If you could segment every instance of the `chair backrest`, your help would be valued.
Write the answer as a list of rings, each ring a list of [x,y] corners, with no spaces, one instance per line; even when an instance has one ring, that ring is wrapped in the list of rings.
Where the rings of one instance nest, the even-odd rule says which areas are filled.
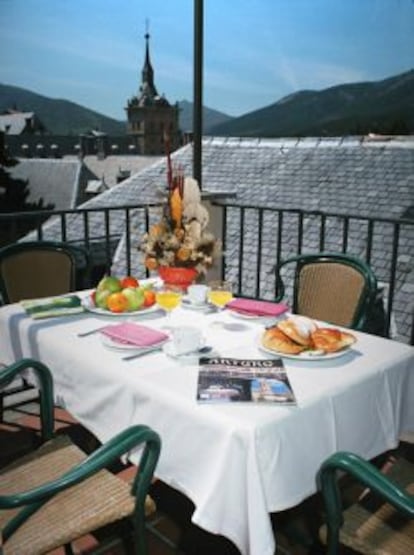
[[[336,452],[323,462],[318,473],[317,480],[324,502],[326,517],[326,526],[321,527],[320,536],[323,543],[327,544],[327,555],[335,555],[341,552],[339,544],[343,544],[359,553],[368,554],[380,553],[384,555],[405,555],[412,552],[414,537],[414,464],[399,457],[385,473],[353,452]],[[354,503],[345,509],[342,502],[342,490],[339,484],[338,470],[352,477],[354,482],[353,487],[355,491],[361,491],[365,485],[365,494]],[[356,488],[356,483],[363,487]]]
[[[303,255],[284,261],[283,265],[292,262],[297,262],[294,280],[294,288],[293,309],[295,313],[334,324],[352,328],[361,328],[374,299],[377,288],[376,278],[369,266],[362,261],[347,255],[332,253],[321,253],[313,255]]]
[[[53,375],[44,364],[33,359],[23,359],[0,370],[0,387],[23,372],[31,368],[38,379],[41,392],[41,407],[42,441],[53,439],[37,451],[17,460],[0,473],[0,555],[10,553],[47,553],[59,546],[65,545],[65,552],[72,551],[69,544],[79,537],[128,517],[132,517],[135,545],[134,553],[145,555],[148,551],[145,533],[145,514],[151,514],[155,509],[154,501],[147,495],[152,482],[161,447],[161,440],[157,433],[145,425],[133,425],[120,432],[92,453],[89,457],[64,434],[54,435]],[[133,482],[129,484],[103,469],[109,469],[123,457],[134,451],[138,454],[138,462]]]
[[[40,402],[41,435],[43,441],[47,441],[53,436],[54,428],[54,406],[53,379],[49,368],[39,361],[33,359],[25,358],[7,366],[2,365],[0,369],[0,389],[6,385],[20,374],[22,374],[30,369],[35,374],[40,392],[41,391]]]
[[[12,244],[0,249],[0,291],[4,303],[18,302],[23,299],[39,298],[67,293],[76,289],[76,275],[79,264],[83,265],[87,274],[89,263],[86,250],[61,242],[41,241],[25,242]]]

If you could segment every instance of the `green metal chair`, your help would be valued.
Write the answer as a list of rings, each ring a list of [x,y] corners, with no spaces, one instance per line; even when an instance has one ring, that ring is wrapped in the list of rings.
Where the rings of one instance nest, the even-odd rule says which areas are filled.
[[[377,291],[377,280],[371,268],[363,261],[349,255],[337,253],[317,253],[300,255],[283,260],[275,269],[276,275],[276,301],[282,300],[285,295],[285,285],[281,270],[290,265],[294,266],[293,287],[293,305],[292,309],[294,313],[349,328],[363,330]]]
[[[51,241],[31,241],[15,243],[0,248],[0,302],[5,304],[18,302],[24,299],[40,298],[68,293],[76,289],[89,286],[90,262],[88,253],[84,248],[63,242]],[[23,377],[16,384],[0,392],[0,421],[3,421],[4,402],[6,397],[12,397],[25,391],[33,389]],[[26,401],[11,404],[18,407]],[[83,280],[77,279],[80,273],[83,273]]]
[[[88,533],[94,532],[113,523],[122,524],[129,523],[128,531],[134,539],[127,553],[147,554],[147,545],[145,529],[145,516],[155,510],[155,504],[148,495],[161,447],[159,436],[147,426],[139,425],[133,426],[120,433],[88,456],[65,436],[53,436],[54,423],[53,414],[53,387],[51,374],[46,366],[36,360],[24,359],[0,371],[0,385],[25,370],[32,368],[38,379],[41,395],[42,438],[47,441],[35,452],[13,463],[0,473],[0,555],[14,555],[46,553],[60,546],[65,546],[65,553],[72,553],[71,542]],[[135,448],[143,448],[139,464],[132,486],[105,469]]]
[[[414,464],[404,459],[396,460],[388,472],[384,473],[357,455],[349,452],[338,452],[329,457],[322,465],[317,478],[322,493],[326,515],[326,524],[320,529],[321,541],[327,544],[327,555],[336,555],[340,552],[340,546],[344,545],[359,553],[374,555],[407,555],[413,552],[414,538]],[[370,490],[358,502],[343,510],[341,493],[337,477],[338,471],[345,473]]]

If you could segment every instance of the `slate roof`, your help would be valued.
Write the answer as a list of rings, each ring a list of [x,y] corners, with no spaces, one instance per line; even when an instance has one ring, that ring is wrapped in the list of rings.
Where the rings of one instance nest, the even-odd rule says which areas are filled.
[[[398,218],[414,207],[414,136],[404,137],[369,137],[282,139],[248,139],[207,137],[203,139],[203,189],[213,192],[237,192],[236,202],[256,206],[310,210],[358,216],[382,218]],[[112,206],[157,201],[166,184],[166,160],[161,160],[83,205],[87,207]],[[414,305],[414,224],[401,226],[397,267],[394,309],[398,337],[407,337],[412,325]],[[263,238],[262,281],[260,285],[260,297],[271,298],[274,293],[274,275],[268,274],[275,262],[278,222],[275,214],[266,214],[262,224]],[[388,282],[390,278],[391,249],[393,240],[393,226],[385,222],[374,226],[371,264],[379,280]],[[244,225],[243,294],[255,296],[256,270],[253,263],[257,257],[258,220],[255,214],[247,215]],[[240,229],[239,210],[229,208],[227,226],[227,270],[230,277],[236,276],[238,270]],[[365,259],[368,228],[365,221],[352,220],[350,224],[348,252]],[[282,258],[297,253],[297,215],[284,214]],[[319,228],[318,217],[309,216],[304,219],[303,252],[318,250]],[[336,218],[328,218],[326,224],[326,239],[325,250],[338,251],[342,238],[342,226]],[[173,160],[183,166],[185,175],[192,174],[192,145],[187,145],[173,154]],[[126,270],[121,241],[114,264],[114,271],[121,274]],[[115,235],[124,233],[124,222],[121,216],[111,223],[111,232]],[[140,253],[134,250],[132,263],[138,274],[143,271]],[[132,244],[137,245],[143,229],[137,224],[132,233]],[[72,240],[79,235],[80,220],[73,222],[70,232]],[[102,234],[103,219],[97,216],[94,220],[97,234]],[[90,231],[93,236],[93,224]]]
[[[17,113],[4,114],[0,115],[0,130],[5,132],[6,134],[15,135],[19,135],[27,131],[33,131],[35,127],[38,122],[37,122],[35,114],[32,112],[15,112]]]
[[[78,203],[78,198],[80,194],[82,169],[82,163],[78,160],[67,161],[51,159],[19,159],[19,163],[8,169],[9,174],[16,179],[20,179],[29,182],[27,202],[31,203],[43,201],[43,208],[50,204],[53,210],[65,210],[75,208]]]
[[[99,179],[103,177],[107,186],[111,187],[117,183],[117,178],[119,171],[130,171],[131,175],[137,173],[147,166],[151,165],[160,160],[160,156],[124,155],[111,155],[107,156],[103,159],[99,159],[96,155],[88,155],[83,157],[83,162],[88,169]],[[76,156],[65,156],[64,160],[71,160],[76,159]]]

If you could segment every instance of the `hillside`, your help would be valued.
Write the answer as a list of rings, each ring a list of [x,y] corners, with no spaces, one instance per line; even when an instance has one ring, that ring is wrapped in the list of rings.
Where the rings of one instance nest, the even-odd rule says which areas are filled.
[[[67,100],[49,98],[25,89],[8,85],[0,84],[0,113],[15,106],[18,110],[34,112],[46,127],[49,133],[59,135],[76,135],[94,129],[98,129],[114,136],[124,135],[126,131],[126,122],[113,119],[99,113]],[[179,114],[180,128],[184,131],[192,130],[193,106],[191,102],[184,100],[179,102]],[[213,126],[231,119],[231,117],[215,110],[205,107],[203,111],[205,133]]]
[[[341,85],[325,89],[321,91],[304,90],[285,97],[271,105],[224,123],[217,125],[210,129],[212,135],[233,136],[275,137],[282,136],[335,136],[355,134],[365,134],[370,132],[395,134],[414,133],[414,70],[380,81]]]
[[[98,129],[111,135],[124,135],[126,131],[125,123],[111,118],[67,100],[49,98],[25,89],[8,85],[0,84],[0,112],[15,106],[18,110],[35,112],[38,117],[46,127],[49,133],[60,135],[76,135],[94,129]]]
[[[209,134],[211,128],[223,123],[230,121],[234,118],[216,110],[211,109],[207,107],[203,107],[203,133]],[[179,103],[180,114],[179,115],[180,127],[182,131],[191,131],[193,128],[193,103],[186,100],[181,100]]]

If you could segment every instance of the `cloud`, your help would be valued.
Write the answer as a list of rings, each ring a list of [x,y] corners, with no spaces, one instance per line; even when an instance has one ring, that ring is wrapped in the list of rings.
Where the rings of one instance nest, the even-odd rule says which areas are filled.
[[[157,58],[157,62],[154,66],[154,77],[157,87],[163,83],[173,82],[187,84],[192,84],[193,74],[193,66],[192,59],[180,57],[163,56]],[[140,69],[144,61],[142,58],[142,62],[138,64]]]
[[[305,89],[322,89],[339,84],[356,82],[369,80],[375,78],[359,68],[321,60],[289,57],[280,52],[271,63],[266,64],[266,68],[262,68],[268,78],[268,82],[275,84],[280,88],[284,89],[290,92],[294,92]]]

